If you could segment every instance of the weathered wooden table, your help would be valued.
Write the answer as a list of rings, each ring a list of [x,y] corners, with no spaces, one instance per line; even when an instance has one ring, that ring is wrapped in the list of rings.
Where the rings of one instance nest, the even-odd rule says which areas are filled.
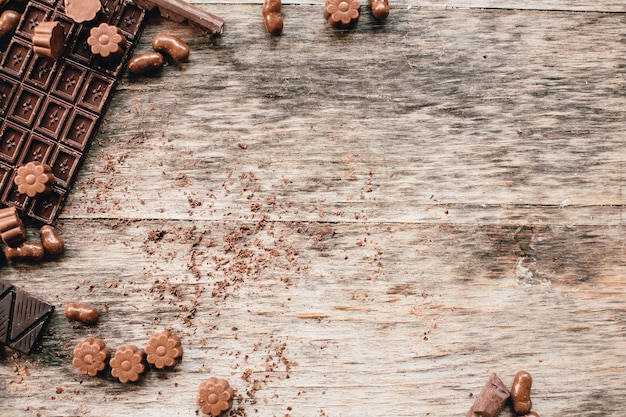
[[[391,1],[391,15],[383,25],[374,22],[365,3],[357,26],[347,33],[330,29],[322,18],[323,1],[309,3],[283,5],[284,35],[273,38],[265,32],[259,3],[213,3],[200,6],[226,19],[224,35],[211,41],[194,29],[151,16],[136,52],[148,51],[152,35],[166,31],[187,40],[192,51],[189,63],[168,66],[155,76],[123,78],[57,226],[68,244],[65,256],[37,265],[1,263],[1,277],[55,304],[57,310],[37,351],[28,357],[0,350],[0,416],[190,416],[200,412],[194,401],[199,383],[211,376],[226,377],[238,393],[232,416],[464,416],[491,372],[497,372],[508,385],[518,369],[532,372],[534,409],[542,416],[622,416],[626,407],[625,207],[626,133],[626,7],[623,1]],[[182,337],[185,360],[172,372],[150,372],[142,383],[124,386],[108,378],[80,377],[70,363],[72,347],[88,335],[104,339],[112,350],[125,343],[143,346],[151,334],[167,327]],[[99,323],[91,328],[68,323],[61,311],[72,300],[98,305],[102,313]],[[514,416],[509,407],[501,415]]]

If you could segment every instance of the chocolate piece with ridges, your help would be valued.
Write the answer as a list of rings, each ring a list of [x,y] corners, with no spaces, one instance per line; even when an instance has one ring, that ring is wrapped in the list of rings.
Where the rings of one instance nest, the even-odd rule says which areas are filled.
[[[26,233],[25,228],[21,220],[15,207],[9,207],[4,209],[0,209],[0,236],[4,243],[9,247],[17,246],[26,240]]]
[[[489,379],[477,397],[474,403],[466,415],[466,417],[493,417],[497,416],[504,404],[510,396],[509,390],[495,373],[492,373]]]
[[[135,4],[146,10],[152,10],[157,7],[161,15],[166,18],[179,23],[187,22],[192,26],[197,27],[210,35],[218,35],[222,33],[223,29],[224,20],[217,16],[207,12],[202,9],[183,0],[134,0]]]
[[[55,60],[59,58],[63,54],[65,38],[64,29],[60,22],[50,21],[45,21],[39,23],[35,29],[32,37],[33,49],[36,54],[46,56]]]
[[[42,331],[50,318],[54,310],[54,306],[24,291],[13,286],[5,281],[0,281],[0,305],[0,343],[27,354],[31,352]]]
[[[0,65],[0,207],[13,206],[23,215],[48,224],[52,224],[60,213],[67,194],[72,187],[118,81],[121,77],[143,26],[147,12],[129,1],[101,0],[102,10],[96,15],[96,20],[88,24],[76,23],[68,16],[63,0],[29,0],[24,6],[24,13],[13,36],[4,42],[5,48]],[[50,166],[56,184],[45,190],[50,192],[33,196],[20,193],[14,181],[19,167],[30,162],[36,162]],[[108,61],[93,53],[87,41],[91,29],[101,23],[116,26],[121,31],[123,54],[116,59]],[[57,60],[33,52],[33,39],[38,26],[53,21],[63,27],[63,52]]]
[[[326,0],[323,16],[330,25],[338,29],[349,29],[356,25],[360,14],[360,2],[357,0]]]

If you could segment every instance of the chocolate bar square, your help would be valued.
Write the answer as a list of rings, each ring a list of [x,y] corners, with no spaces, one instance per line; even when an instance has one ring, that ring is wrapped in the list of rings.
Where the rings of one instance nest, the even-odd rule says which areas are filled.
[[[5,281],[0,281],[0,343],[26,354],[31,352],[42,331],[50,318],[54,310],[54,306],[24,291],[13,286],[9,283]]]

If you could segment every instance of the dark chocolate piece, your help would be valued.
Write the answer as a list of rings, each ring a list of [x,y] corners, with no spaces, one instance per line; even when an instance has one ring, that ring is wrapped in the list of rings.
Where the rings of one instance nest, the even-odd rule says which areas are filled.
[[[157,7],[162,16],[175,22],[180,23],[187,21],[190,25],[198,28],[210,35],[220,35],[223,31],[224,20],[217,16],[207,12],[200,8],[183,0],[134,0],[136,5],[146,10],[152,10]]]
[[[489,379],[477,397],[474,403],[466,415],[466,417],[493,417],[497,416],[504,404],[510,396],[509,390],[495,373],[492,373]]]
[[[0,207],[13,206],[22,214],[47,224],[53,223],[59,215],[67,193],[72,186],[114,90],[143,26],[146,11],[127,1],[113,0],[100,0],[102,7],[94,22],[88,24],[76,23],[67,15],[63,0],[28,0],[14,35],[7,43],[0,65]],[[18,167],[34,162],[48,165],[56,181],[48,194],[31,196],[19,192],[15,181]],[[119,28],[123,43],[123,53],[118,59],[106,60],[93,53],[88,43],[90,31],[99,22]],[[63,28],[64,51],[57,60],[33,52],[33,38],[40,23],[52,21]]]
[[[0,343],[26,354],[30,353],[41,333],[51,316],[54,310],[54,306],[24,291],[13,286],[5,281],[0,281]]]

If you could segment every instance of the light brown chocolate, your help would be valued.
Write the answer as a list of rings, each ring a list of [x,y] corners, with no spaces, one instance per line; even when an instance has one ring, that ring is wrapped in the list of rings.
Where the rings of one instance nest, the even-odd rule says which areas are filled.
[[[36,54],[48,57],[56,60],[63,54],[64,50],[65,34],[64,29],[60,22],[52,21],[45,21],[40,23],[35,27],[33,37],[32,36],[33,49]]]
[[[146,10],[152,10],[156,8],[163,17],[178,23],[187,22],[190,26],[198,28],[210,35],[218,35],[222,33],[223,29],[224,20],[220,17],[207,12],[203,9],[185,0],[133,0],[136,5]]]
[[[155,71],[163,67],[164,63],[163,55],[158,52],[146,52],[133,56],[128,62],[128,69],[130,73],[135,74],[141,74]]]
[[[180,338],[177,336],[172,334],[167,330],[153,335],[149,340],[144,349],[147,356],[146,358],[148,363],[154,365],[157,369],[169,368],[174,366],[182,359],[183,351]]]
[[[212,377],[200,384],[197,397],[197,404],[200,406],[203,413],[216,417],[228,410],[232,407],[234,395],[234,391],[230,386],[227,380],[219,378]]]
[[[525,414],[530,412],[532,408],[531,394],[532,376],[526,371],[519,371],[514,378],[511,389],[511,397],[514,410],[518,414]]]
[[[4,254],[7,259],[13,262],[36,262],[42,260],[45,254],[43,246],[38,242],[32,242],[26,241],[15,247],[5,246],[4,250]]]
[[[282,4],[281,0],[264,0],[262,11],[263,16],[265,25],[268,32],[272,35],[277,36],[282,34],[283,28],[283,21],[281,13],[281,8]]]
[[[19,21],[22,15],[16,11],[12,10],[4,10],[0,16],[0,39],[13,34],[17,28]]]
[[[533,411],[530,412],[524,415],[518,416],[521,417],[540,417],[539,414]]]
[[[97,308],[83,303],[68,303],[65,308],[65,315],[67,319],[71,321],[76,320],[86,324],[92,324],[98,321],[99,313]]]
[[[157,34],[152,40],[152,47],[157,52],[167,55],[175,61],[178,62],[183,62],[187,61],[190,53],[190,48],[182,39],[170,34]]]
[[[126,45],[126,41],[121,29],[116,26],[109,25],[105,23],[102,23],[96,27],[91,28],[87,43],[90,47],[91,53],[106,61],[112,61],[117,60],[123,56]]]
[[[53,226],[45,225],[40,228],[40,237],[42,245],[46,253],[52,255],[57,255],[63,253],[65,248],[65,244],[62,238],[58,234],[56,230]]]
[[[26,233],[24,225],[15,207],[8,207],[0,210],[0,237],[8,247],[13,247],[17,246],[26,240]]]
[[[14,179],[14,183],[18,186],[17,189],[20,194],[25,194],[32,198],[50,193],[55,182],[55,179],[50,166],[39,162],[29,162],[17,168],[17,173]],[[42,22],[39,26],[46,22]]]
[[[357,23],[360,12],[360,4],[358,0],[326,0],[324,11],[324,17],[330,25],[338,29],[348,29],[353,27]]]
[[[370,4],[371,10],[372,15],[376,20],[381,21],[387,18],[389,14],[389,9],[388,0],[370,0]]]
[[[109,363],[111,370],[111,375],[123,383],[133,382],[137,382],[146,369],[145,360],[145,352],[136,346],[131,344],[131,345],[122,346],[118,348]]]
[[[90,337],[88,337],[74,347],[73,354],[72,364],[77,368],[79,373],[91,376],[95,376],[106,368],[107,362],[110,356],[110,351],[103,340]]]
[[[65,10],[65,14],[77,23],[87,22],[93,20],[102,9],[102,5],[100,0],[64,0]]]

